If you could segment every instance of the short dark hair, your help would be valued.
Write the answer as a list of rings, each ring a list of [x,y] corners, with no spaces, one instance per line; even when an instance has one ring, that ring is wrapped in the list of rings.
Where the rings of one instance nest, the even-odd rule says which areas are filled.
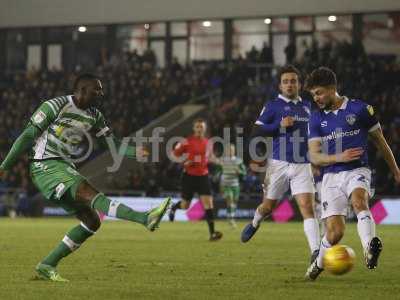
[[[327,67],[319,67],[311,72],[311,74],[307,77],[305,86],[306,90],[310,90],[318,86],[324,87],[331,86],[337,86],[337,82],[336,75],[332,70]]]
[[[89,73],[84,73],[79,75],[78,75],[75,80],[73,86],[74,91],[76,91],[78,88],[80,83],[84,81],[99,80],[101,79],[97,76],[93,74]]]
[[[197,118],[193,121],[193,125],[197,123],[202,123],[202,122],[206,123],[206,120],[202,118]]]
[[[299,81],[301,80],[301,73],[295,66],[291,65],[286,65],[279,69],[277,80],[278,78],[279,83],[281,82],[281,78],[283,74],[288,73],[293,73],[297,74]]]

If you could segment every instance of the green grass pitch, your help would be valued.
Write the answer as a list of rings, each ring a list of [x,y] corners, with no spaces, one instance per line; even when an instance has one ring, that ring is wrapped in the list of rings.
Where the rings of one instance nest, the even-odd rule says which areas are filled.
[[[378,226],[377,230],[385,243],[378,270],[368,271],[363,263],[361,248],[355,224],[349,224],[343,243],[352,247],[357,255],[356,266],[352,272],[338,277],[324,273],[316,282],[305,282],[303,278],[308,264],[309,254],[301,223],[277,224],[265,222],[253,240],[246,244],[239,243],[240,231],[246,223],[239,223],[238,229],[233,230],[224,222],[217,222],[217,228],[225,233],[222,241],[209,243],[206,223],[162,223],[160,229],[151,234],[142,226],[122,221],[105,222],[99,232],[86,243],[75,253],[62,261],[59,267],[61,275],[69,279],[70,283],[52,283],[34,279],[33,266],[60,241],[66,231],[78,222],[73,219],[46,218],[42,219],[11,219],[0,218],[0,299],[6,300],[17,299],[175,299],[371,299],[400,299],[399,226]]]

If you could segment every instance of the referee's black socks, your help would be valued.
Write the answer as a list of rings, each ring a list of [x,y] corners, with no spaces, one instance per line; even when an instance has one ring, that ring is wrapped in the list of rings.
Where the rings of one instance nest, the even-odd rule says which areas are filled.
[[[213,209],[206,209],[205,212],[205,217],[208,224],[210,235],[212,235],[213,234],[215,230],[214,229],[214,218]]]

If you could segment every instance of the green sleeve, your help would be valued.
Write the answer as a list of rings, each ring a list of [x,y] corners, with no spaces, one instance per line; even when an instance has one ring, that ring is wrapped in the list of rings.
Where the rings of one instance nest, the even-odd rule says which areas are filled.
[[[246,168],[243,162],[242,161],[239,165],[239,175],[241,176],[245,176],[247,172],[246,169]]]
[[[11,149],[4,160],[0,166],[1,169],[8,170],[15,164],[17,160],[20,156],[28,151],[34,144],[36,140],[42,133],[57,117],[57,113],[53,106],[47,102],[42,103],[32,116],[27,126],[21,134],[14,143]]]
[[[98,139],[100,147],[104,149],[108,149],[109,147],[107,142],[107,138],[111,138],[116,148],[116,149],[120,150],[121,149],[122,141],[120,140],[112,134],[111,130],[107,125],[107,124],[103,115],[100,111],[96,110],[96,122],[94,126],[94,128],[95,134]],[[130,145],[128,145],[125,152],[123,153],[118,153],[121,155],[131,158],[136,158],[136,148]]]
[[[14,143],[6,157],[0,166],[0,168],[4,170],[8,170],[12,168],[15,164],[19,157],[32,147],[38,137],[41,135],[42,131],[36,126],[33,126],[31,121]]]
[[[102,149],[109,149],[107,138],[110,138],[114,144],[117,150],[118,149],[119,150],[119,154],[125,156],[129,158],[136,158],[136,148],[130,145],[127,145],[126,149],[124,152],[120,152],[122,151],[121,146],[122,145],[122,141],[117,138],[112,134],[107,135],[109,136],[103,136],[99,138],[99,144]]]
[[[42,103],[32,116],[30,120],[30,123],[42,131],[45,131],[50,124],[54,122],[57,117],[57,112],[51,104],[47,101]]]

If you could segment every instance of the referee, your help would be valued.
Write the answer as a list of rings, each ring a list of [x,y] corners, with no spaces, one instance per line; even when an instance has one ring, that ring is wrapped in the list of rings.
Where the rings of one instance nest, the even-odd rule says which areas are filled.
[[[182,200],[173,205],[170,211],[169,216],[170,221],[173,221],[175,217],[175,213],[177,209],[187,209],[195,193],[199,193],[198,194],[205,210],[205,216],[209,229],[210,236],[209,241],[216,241],[222,238],[222,233],[215,230],[213,208],[213,198],[211,194],[211,188],[208,176],[208,160],[213,157],[212,148],[209,144],[209,140],[205,137],[206,129],[206,122],[202,119],[196,119],[193,124],[193,134],[185,139],[180,143],[178,143],[172,153],[172,156],[177,159],[185,157],[186,158],[183,163],[184,169],[182,180]]]

